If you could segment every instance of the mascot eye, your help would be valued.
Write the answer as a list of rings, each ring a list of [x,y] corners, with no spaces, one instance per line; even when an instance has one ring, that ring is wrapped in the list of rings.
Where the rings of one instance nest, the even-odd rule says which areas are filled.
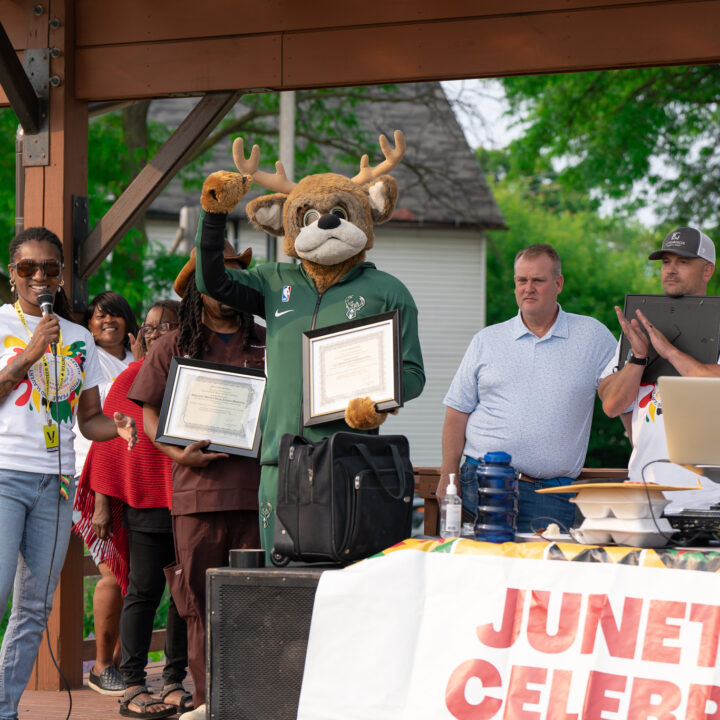
[[[346,211],[342,206],[336,206],[332,208],[331,213],[332,214],[342,219],[346,220],[348,219],[348,215]]]
[[[314,209],[309,209],[311,210],[306,211],[303,217],[303,226],[308,226],[315,222],[319,219],[320,215],[318,211]]]

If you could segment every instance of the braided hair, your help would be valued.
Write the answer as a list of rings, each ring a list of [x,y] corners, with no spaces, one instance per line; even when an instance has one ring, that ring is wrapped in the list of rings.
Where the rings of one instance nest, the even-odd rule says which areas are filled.
[[[14,263],[14,258],[17,252],[22,245],[29,241],[46,242],[54,246],[58,249],[61,263],[64,263],[63,245],[56,234],[44,227],[37,226],[25,229],[13,238],[9,245],[9,253],[10,261]],[[58,288],[55,295],[53,307],[53,313],[65,319],[72,321],[72,309],[62,286]],[[17,300],[17,292],[13,287],[13,300]]]
[[[193,275],[189,280],[179,307],[179,334],[178,343],[180,351],[190,358],[195,359],[201,359],[205,347],[202,326],[203,301],[202,296],[198,289]],[[243,339],[243,349],[249,349],[253,340],[259,341],[256,331],[254,319],[251,313],[238,312],[237,314]]]

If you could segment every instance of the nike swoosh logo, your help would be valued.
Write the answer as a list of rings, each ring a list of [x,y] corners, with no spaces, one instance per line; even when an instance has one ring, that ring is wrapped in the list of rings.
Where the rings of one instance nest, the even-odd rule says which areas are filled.
[[[294,311],[294,309],[292,309],[280,312],[277,308],[275,311],[275,317],[277,318],[281,316]]]

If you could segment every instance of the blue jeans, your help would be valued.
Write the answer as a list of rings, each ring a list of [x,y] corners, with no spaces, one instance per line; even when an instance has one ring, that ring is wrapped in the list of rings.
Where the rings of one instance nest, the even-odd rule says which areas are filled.
[[[569,502],[569,494],[538,494],[534,490],[549,487],[554,487],[571,484],[572,479],[559,477],[531,482],[518,480],[519,494],[517,532],[527,533],[546,526],[555,520],[567,529],[572,526],[575,515],[575,505]],[[475,516],[478,499],[476,474],[477,464],[466,460],[461,467],[460,476],[463,508]]]
[[[5,609],[12,588],[13,594],[12,610],[0,653],[0,720],[17,720],[18,703],[29,679],[63,565],[70,535],[73,492],[68,500],[60,500],[60,490],[57,475],[40,474],[0,469],[0,525],[2,536],[0,547],[0,608]]]

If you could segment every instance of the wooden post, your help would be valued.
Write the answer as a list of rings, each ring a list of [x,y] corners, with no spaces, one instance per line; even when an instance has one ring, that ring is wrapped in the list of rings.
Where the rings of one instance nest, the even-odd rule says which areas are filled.
[[[51,59],[50,76],[58,79],[50,86],[49,117],[50,137],[49,164],[25,168],[25,227],[43,225],[56,233],[63,242],[65,262],[65,292],[71,296],[73,247],[72,240],[72,195],[87,195],[87,150],[88,125],[87,102],[77,102],[74,96],[74,0],[46,0],[42,15],[34,15],[33,8],[39,3],[24,0],[28,32],[25,48],[57,48]],[[65,566],[56,592],[51,615],[48,623],[50,639],[56,659],[71,688],[82,686],[82,543],[74,536],[71,541]],[[61,689],[61,680],[50,658],[44,638],[28,688],[40,690]]]
[[[83,542],[78,536],[72,533],[60,582],[55,593],[52,611],[48,621],[48,631],[43,635],[43,639],[28,687],[34,690],[64,690],[64,684],[53,662],[48,649],[46,636],[49,632],[50,641],[55,659],[71,689],[82,688],[83,680],[82,666],[83,644]]]
[[[45,5],[45,11],[38,19],[31,10],[36,3],[26,1],[28,22],[32,30],[26,48],[56,48],[60,55],[51,59],[50,76],[58,79],[60,84],[50,88],[49,118],[50,130],[50,153],[48,165],[27,167],[25,173],[25,227],[43,225],[57,234],[63,242],[65,261],[65,291],[69,298],[71,294],[73,248],[72,239],[72,194],[85,196],[87,192],[88,128],[87,102],[78,102],[74,96],[74,0],[52,0]]]

